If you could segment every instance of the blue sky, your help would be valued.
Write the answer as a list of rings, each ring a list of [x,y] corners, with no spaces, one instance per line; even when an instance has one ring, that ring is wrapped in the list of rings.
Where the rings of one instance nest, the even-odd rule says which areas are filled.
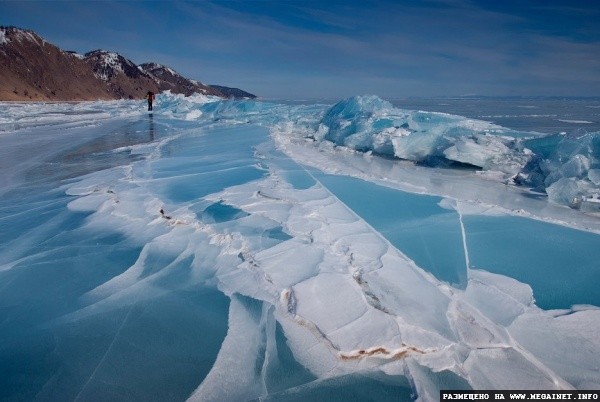
[[[118,52],[137,63],[153,61],[170,66],[184,75],[207,83],[238,87],[266,98],[338,98],[359,94],[374,94],[387,98],[404,98],[413,96],[512,95],[600,96],[600,0],[505,0],[483,1],[456,0],[338,1],[322,0],[168,1],[0,1],[0,24],[31,29],[63,49],[82,53],[99,48]]]

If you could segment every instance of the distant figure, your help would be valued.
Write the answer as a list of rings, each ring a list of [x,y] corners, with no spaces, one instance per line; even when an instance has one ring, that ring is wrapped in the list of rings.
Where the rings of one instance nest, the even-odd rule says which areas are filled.
[[[152,111],[153,109],[153,101],[155,96],[153,92],[152,91],[148,91],[146,98],[148,102],[148,111]]]

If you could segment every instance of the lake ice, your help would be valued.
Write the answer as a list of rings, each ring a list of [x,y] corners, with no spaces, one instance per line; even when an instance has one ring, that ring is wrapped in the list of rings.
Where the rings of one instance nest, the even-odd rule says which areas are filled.
[[[598,389],[600,385],[600,300],[595,285],[600,279],[600,219],[595,208],[599,190],[600,133],[580,130],[566,133],[510,128],[470,117],[398,108],[374,96],[354,97],[335,104],[290,104],[175,96],[167,93],[158,96],[155,113],[148,115],[139,102],[125,101],[66,104],[0,104],[0,164],[3,174],[0,184],[0,399],[103,400],[405,400],[437,400],[440,389]]]

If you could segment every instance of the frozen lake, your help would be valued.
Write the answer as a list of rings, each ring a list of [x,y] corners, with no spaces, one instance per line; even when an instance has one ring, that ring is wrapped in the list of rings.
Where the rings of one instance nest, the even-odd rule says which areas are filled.
[[[598,189],[597,132],[564,135],[522,123],[511,125],[490,118],[494,104],[479,105],[479,118],[398,109],[372,97],[350,99],[336,105],[267,103],[179,97],[161,94],[154,114],[148,115],[133,101],[37,105],[0,103],[0,166],[4,174],[0,186],[0,399],[35,400],[328,400],[432,400],[443,389],[599,389],[600,299],[594,285],[600,281],[600,220],[592,202]],[[557,109],[560,120],[594,120],[596,103],[576,115],[577,102],[562,108],[556,103],[525,105]],[[512,182],[518,173],[528,185]],[[428,110],[418,103],[412,109]]]

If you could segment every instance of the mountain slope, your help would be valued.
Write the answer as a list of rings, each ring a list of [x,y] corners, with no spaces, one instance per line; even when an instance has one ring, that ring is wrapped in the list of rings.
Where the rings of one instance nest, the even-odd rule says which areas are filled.
[[[103,83],[116,98],[143,98],[148,91],[159,92],[159,85],[151,76],[140,69],[130,60],[116,53],[102,50],[96,50],[85,54],[85,61],[91,68],[95,77]]]
[[[187,96],[196,93],[200,93],[208,95],[225,96],[219,90],[203,84],[199,82],[185,78],[171,68],[155,63],[144,63],[139,66],[141,71],[143,71],[153,77],[158,85],[161,91],[170,90],[174,93],[182,93]]]
[[[96,78],[86,62],[74,54],[66,52],[47,42],[32,31],[11,28],[0,28],[0,100],[75,100],[110,99],[114,98],[106,86]]]
[[[225,97],[244,98],[251,98],[249,99],[257,98],[255,97],[257,96],[237,88],[233,88],[217,85],[211,85],[209,86],[217,90],[222,93]]]
[[[156,93],[166,90],[187,95],[198,93],[223,97],[238,96],[229,92],[222,92],[217,86],[213,87],[186,78],[169,68],[156,63],[145,63],[139,66],[121,55],[103,50],[96,50],[86,53],[84,57],[74,52],[64,51],[40,37],[35,32],[14,27],[0,27],[0,100],[53,101],[64,101],[110,99],[142,99],[149,90]]]

